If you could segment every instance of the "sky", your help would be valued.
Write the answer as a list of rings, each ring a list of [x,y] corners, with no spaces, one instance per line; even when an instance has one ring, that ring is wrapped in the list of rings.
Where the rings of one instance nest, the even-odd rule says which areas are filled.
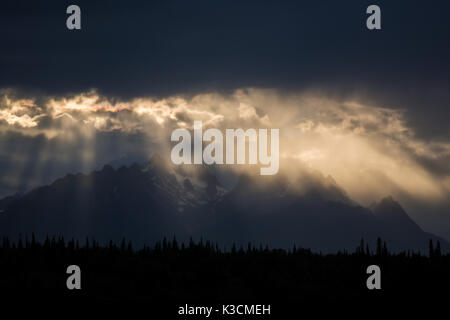
[[[87,172],[106,163],[128,157],[144,159],[156,152],[165,155],[170,151],[170,132],[179,127],[191,128],[194,120],[202,120],[207,127],[223,128],[280,128],[280,155],[284,160],[295,161],[331,176],[359,203],[367,205],[389,194],[394,196],[423,228],[450,239],[450,131],[448,123],[450,112],[450,22],[447,16],[450,6],[446,1],[376,1],[131,1],[2,1],[0,14],[0,197],[47,183],[69,172]],[[367,6],[375,3],[381,7],[382,30],[370,31],[365,27]],[[71,31],[66,28],[66,9],[71,3],[81,7],[82,30]]]

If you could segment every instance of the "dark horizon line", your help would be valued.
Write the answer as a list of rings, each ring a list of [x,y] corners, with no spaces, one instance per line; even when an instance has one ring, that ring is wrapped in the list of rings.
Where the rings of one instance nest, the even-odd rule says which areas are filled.
[[[57,248],[65,250],[79,251],[86,250],[109,250],[132,254],[142,254],[197,251],[219,255],[230,255],[256,253],[266,253],[286,255],[331,256],[355,256],[378,257],[408,257],[406,258],[419,257],[432,258],[444,256],[450,256],[450,252],[445,254],[441,252],[441,247],[439,239],[435,242],[430,238],[428,242],[428,246],[429,250],[428,255],[424,254],[419,250],[409,249],[401,251],[389,252],[387,244],[381,237],[377,237],[375,250],[371,249],[369,242],[362,238],[359,245],[355,247],[353,252],[346,249],[340,249],[333,253],[324,253],[320,250],[315,252],[309,248],[299,247],[294,243],[289,249],[281,248],[271,248],[267,245],[261,243],[257,246],[249,240],[246,249],[242,244],[238,246],[234,242],[230,249],[224,247],[220,247],[218,241],[204,240],[202,236],[197,242],[191,236],[189,241],[177,241],[175,235],[171,241],[166,237],[159,241],[155,241],[153,245],[144,244],[140,249],[133,247],[132,241],[127,241],[124,236],[118,245],[117,241],[110,240],[105,244],[101,244],[93,237],[86,237],[82,245],[80,240],[73,237],[66,241],[63,236],[52,236],[46,235],[44,241],[36,240],[36,235],[32,233],[30,239],[26,234],[24,239],[19,235],[16,241],[10,240],[7,236],[1,238],[0,246],[0,250],[34,250],[44,248]]]

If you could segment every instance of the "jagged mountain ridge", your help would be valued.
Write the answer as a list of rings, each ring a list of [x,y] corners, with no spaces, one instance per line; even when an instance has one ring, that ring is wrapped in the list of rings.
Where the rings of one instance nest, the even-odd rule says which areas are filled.
[[[21,196],[11,197],[0,200],[0,233],[12,237],[33,232],[38,235],[55,234],[78,238],[93,236],[101,241],[128,239],[140,244],[175,236],[183,241],[192,236],[215,240],[229,247],[232,243],[245,244],[249,241],[280,247],[300,246],[328,252],[343,249],[353,250],[362,237],[374,244],[376,237],[383,237],[394,250],[409,249],[426,250],[429,239],[440,240],[442,249],[447,251],[448,245],[446,241],[424,231],[410,219],[401,206],[393,198],[387,198],[370,208],[364,208],[353,202],[331,177],[324,177],[317,172],[303,173],[294,178],[284,173],[269,177],[248,174],[240,176],[238,183],[229,190],[223,188],[212,170],[206,166],[173,166],[155,155],[148,163],[115,169],[108,165],[88,175],[68,175],[47,186],[35,189]]]

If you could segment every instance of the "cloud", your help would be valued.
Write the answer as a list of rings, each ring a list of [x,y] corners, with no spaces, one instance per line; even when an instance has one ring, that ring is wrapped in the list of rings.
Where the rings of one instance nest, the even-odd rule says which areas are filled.
[[[0,121],[3,121],[12,126],[26,128],[36,127],[38,123],[38,119],[44,116],[41,109],[35,105],[34,101],[30,99],[10,99],[7,94],[1,95],[0,93]]]
[[[391,108],[367,103],[356,98],[338,97],[315,91],[306,91],[288,94],[279,90],[255,89],[239,89],[229,94],[207,93],[190,96],[175,95],[163,98],[141,97],[126,99],[105,96],[93,91],[65,96],[21,96],[10,90],[2,90],[0,115],[5,115],[0,127],[1,188],[10,192],[49,182],[59,175],[75,171],[87,171],[131,153],[145,159],[155,152],[170,160],[170,132],[179,127],[192,129],[194,120],[202,120],[204,127],[227,128],[280,128],[281,171],[285,162],[299,163],[298,167],[289,165],[284,170],[291,170],[293,175],[304,166],[321,171],[326,175],[330,175],[356,200],[366,205],[390,193],[407,204],[416,202],[447,205],[450,192],[450,141],[442,139],[421,136],[409,122],[407,109]]]

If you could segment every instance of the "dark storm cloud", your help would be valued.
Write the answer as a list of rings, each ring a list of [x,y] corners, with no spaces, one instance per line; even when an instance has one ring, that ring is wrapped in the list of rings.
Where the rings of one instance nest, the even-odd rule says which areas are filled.
[[[0,31],[2,42],[0,53],[0,87],[15,87],[32,90],[39,90],[51,95],[85,91],[94,88],[109,96],[131,97],[136,96],[163,96],[173,94],[231,90],[244,87],[268,87],[291,90],[316,87],[338,95],[357,95],[391,107],[408,109],[410,120],[424,136],[449,136],[445,118],[449,115],[449,69],[450,44],[448,40],[450,23],[447,17],[450,7],[447,1],[375,1],[382,8],[382,31],[371,31],[365,29],[366,9],[372,1],[95,1],[75,1],[82,9],[82,31],[68,31],[65,26],[67,1],[3,1],[0,13]]]
[[[426,142],[447,142],[450,137],[448,118],[450,114],[450,45],[449,39],[450,22],[447,17],[450,7],[447,1],[375,1],[382,9],[382,31],[369,31],[365,28],[366,8],[372,1],[90,1],[16,1],[2,1],[0,13],[0,32],[2,43],[0,54],[0,88],[16,88],[8,93],[9,98],[33,98],[36,105],[44,108],[53,96],[70,97],[93,88],[97,89],[99,99],[129,99],[139,96],[164,96],[215,91],[232,91],[237,88],[250,87],[268,87],[286,91],[317,90],[330,97],[345,100],[352,96],[362,103],[403,110],[410,127]],[[82,11],[82,31],[69,31],[66,27],[66,7],[71,4],[78,4]],[[68,118],[53,118],[45,115],[35,121],[40,129],[62,127]],[[424,165],[437,172],[445,172],[448,166],[420,158]],[[192,116],[179,113],[177,119],[192,122]],[[110,113],[104,126],[109,127],[115,115]],[[22,124],[32,120],[36,114],[28,112],[31,119],[20,119]],[[20,130],[19,122],[12,125]],[[5,120],[1,120],[0,126],[5,126]],[[367,126],[366,130],[378,130]],[[354,122],[355,129],[361,126]]]

